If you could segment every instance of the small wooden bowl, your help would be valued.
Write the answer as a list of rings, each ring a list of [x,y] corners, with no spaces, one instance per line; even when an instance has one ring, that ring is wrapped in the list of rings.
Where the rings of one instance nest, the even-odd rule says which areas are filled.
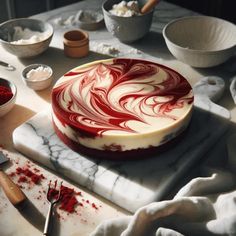
[[[80,30],[71,30],[73,31],[69,31],[64,34],[64,52],[66,56],[71,57],[78,58],[87,56],[89,52],[89,37],[87,32]]]

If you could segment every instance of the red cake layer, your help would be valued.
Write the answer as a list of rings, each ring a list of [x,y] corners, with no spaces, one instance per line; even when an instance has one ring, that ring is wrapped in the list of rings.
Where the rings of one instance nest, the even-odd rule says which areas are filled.
[[[187,129],[186,129],[177,136],[169,141],[169,142],[163,144],[157,147],[150,147],[146,149],[138,149],[127,151],[119,151],[99,150],[91,148],[88,148],[70,139],[65,135],[58,129],[57,128],[54,122],[53,121],[53,126],[56,133],[60,140],[71,149],[74,151],[86,156],[90,158],[95,158],[111,160],[117,160],[121,161],[126,160],[132,161],[133,160],[144,159],[149,158],[158,157],[158,155],[171,149],[175,147],[182,139],[185,135],[187,131]]]

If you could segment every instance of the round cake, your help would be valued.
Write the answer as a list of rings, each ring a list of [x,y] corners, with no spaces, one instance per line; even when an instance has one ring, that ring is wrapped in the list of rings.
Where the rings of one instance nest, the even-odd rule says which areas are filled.
[[[193,94],[191,86],[185,78],[175,71],[162,65],[149,61],[134,59],[117,58],[112,59],[97,61],[80,66],[71,70],[58,80],[52,91],[52,115],[53,123],[56,133],[60,139],[72,149],[85,154],[96,157],[115,159],[125,159],[127,156],[136,158],[144,155],[145,152],[154,151],[160,146],[172,140],[185,130],[189,123],[193,108]]]

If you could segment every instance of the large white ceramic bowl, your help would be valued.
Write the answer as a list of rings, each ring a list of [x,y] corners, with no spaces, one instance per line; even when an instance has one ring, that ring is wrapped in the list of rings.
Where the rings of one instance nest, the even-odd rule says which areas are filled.
[[[236,25],[227,21],[218,18],[207,16],[191,16],[177,19],[168,23],[163,30],[163,34],[168,48],[173,55],[179,60],[194,67],[210,67],[218,65],[226,61],[233,55],[236,50]]]
[[[40,20],[27,18],[21,18],[17,19],[14,19],[4,22],[0,25],[0,42],[4,49],[10,53],[15,55],[16,56],[21,58],[25,58],[34,57],[42,53],[46,50],[47,50],[51,41],[53,34],[53,27],[48,23],[44,22]],[[41,40],[38,42],[23,44],[16,44],[12,43],[13,39],[13,36],[15,32],[16,27],[20,27],[23,29],[29,29],[33,31],[44,33],[45,33],[45,37]]]

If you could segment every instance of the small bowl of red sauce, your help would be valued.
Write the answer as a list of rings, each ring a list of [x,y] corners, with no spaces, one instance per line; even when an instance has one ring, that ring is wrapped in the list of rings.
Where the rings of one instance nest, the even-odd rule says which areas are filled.
[[[16,99],[17,91],[17,89],[14,83],[8,80],[1,78],[0,79],[0,117],[1,117],[8,113],[13,107],[15,103]]]

